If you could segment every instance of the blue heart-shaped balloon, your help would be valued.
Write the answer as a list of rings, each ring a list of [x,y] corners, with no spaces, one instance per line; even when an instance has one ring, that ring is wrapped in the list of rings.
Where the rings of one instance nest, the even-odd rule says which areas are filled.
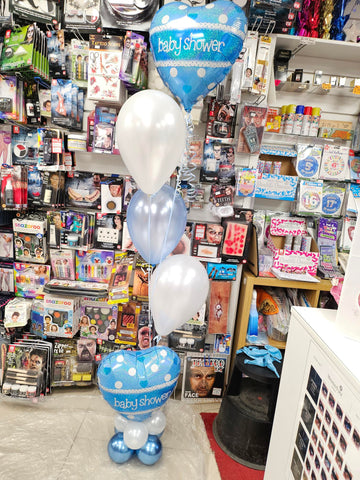
[[[150,26],[150,41],[156,67],[162,79],[167,86],[183,105],[186,111],[190,111],[194,104],[209,93],[213,88],[225,78],[241,51],[247,28],[247,19],[241,8],[231,1],[225,0],[218,0],[201,7],[192,7],[180,2],[174,2],[163,6],[155,15]]]
[[[155,346],[141,351],[118,351],[110,353],[100,364],[98,370],[98,385],[103,396],[110,406],[122,414],[127,418],[141,421],[150,416],[153,411],[161,407],[170,396],[176,385],[180,370],[180,358],[174,351],[166,347]]]
[[[158,192],[150,196],[139,189],[132,198],[127,210],[127,224],[131,238],[136,248],[144,259],[151,264],[158,264],[173,251],[178,244],[184,232],[186,226],[187,212],[184,201],[180,195],[171,187],[165,184]]]

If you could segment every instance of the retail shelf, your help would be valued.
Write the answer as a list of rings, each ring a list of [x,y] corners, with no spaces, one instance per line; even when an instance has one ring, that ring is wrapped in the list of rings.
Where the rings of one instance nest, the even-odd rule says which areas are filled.
[[[264,144],[261,146],[260,153],[262,154],[279,156],[283,156],[293,158],[297,156],[297,152],[295,148],[294,147],[275,145],[270,145]]]
[[[276,48],[291,49],[289,50],[294,51],[300,47],[303,47],[301,51],[301,55],[318,58],[322,59],[323,62],[336,59],[347,62],[353,62],[360,57],[360,43],[355,43],[307,37],[301,37],[289,35],[277,34],[279,35],[275,35],[276,39]]]
[[[298,93],[305,93],[317,95],[329,95],[343,97],[351,97],[360,99],[360,93],[353,93],[354,87],[347,86],[341,87],[327,87],[328,84],[320,85],[314,85],[309,83],[293,82],[283,82],[275,87],[277,91],[285,92]]]
[[[267,339],[270,345],[277,348],[281,350],[284,350],[286,347],[286,341],[278,341],[273,339],[269,337],[267,337]],[[254,344],[250,342],[246,342],[246,346],[254,345]]]
[[[291,288],[303,291],[309,304],[313,307],[318,306],[319,297],[321,291],[330,291],[332,285],[330,280],[320,279],[318,283],[288,280],[282,280],[272,277],[257,277],[249,271],[245,270],[242,276],[237,316],[236,328],[234,336],[232,356],[234,360],[235,351],[247,344],[246,337],[253,289],[257,287],[274,287]],[[269,344],[281,349],[285,349],[286,343],[277,341],[269,338]]]
[[[264,144],[267,144],[283,146],[284,145],[291,149],[295,149],[297,144],[300,143],[317,144],[322,145],[331,143],[346,145],[347,141],[340,138],[328,138],[308,136],[301,135],[287,134],[268,132],[264,132],[263,139]]]
[[[305,92],[309,93],[310,87],[310,83],[297,82],[293,82],[287,81],[286,82],[282,82],[275,87],[277,91],[296,93],[301,93]]]

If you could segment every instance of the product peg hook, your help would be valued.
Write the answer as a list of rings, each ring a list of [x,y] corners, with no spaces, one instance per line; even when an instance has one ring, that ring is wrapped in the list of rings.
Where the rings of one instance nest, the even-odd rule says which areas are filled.
[[[261,26],[262,22],[262,17],[258,16],[256,17],[251,29],[253,31],[258,32]]]
[[[53,25],[48,23],[46,23],[45,26],[48,32],[52,33],[54,30]]]
[[[265,100],[266,96],[264,94],[260,94],[256,100],[255,100],[253,104],[258,106],[259,105]]]
[[[276,21],[275,20],[271,20],[269,23],[265,32],[265,37],[266,37],[272,34],[274,30],[276,25]]]

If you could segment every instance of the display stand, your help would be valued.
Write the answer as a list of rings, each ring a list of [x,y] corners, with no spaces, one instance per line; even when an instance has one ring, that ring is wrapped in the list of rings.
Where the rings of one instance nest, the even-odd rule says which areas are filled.
[[[223,399],[219,413],[215,419],[213,426],[214,437],[221,448],[232,458],[236,461],[251,468],[263,470],[265,466],[279,384],[279,379],[274,372],[262,367],[246,364],[247,355],[242,352],[236,356],[236,360],[226,395]],[[281,372],[281,363],[274,363],[279,375]]]

